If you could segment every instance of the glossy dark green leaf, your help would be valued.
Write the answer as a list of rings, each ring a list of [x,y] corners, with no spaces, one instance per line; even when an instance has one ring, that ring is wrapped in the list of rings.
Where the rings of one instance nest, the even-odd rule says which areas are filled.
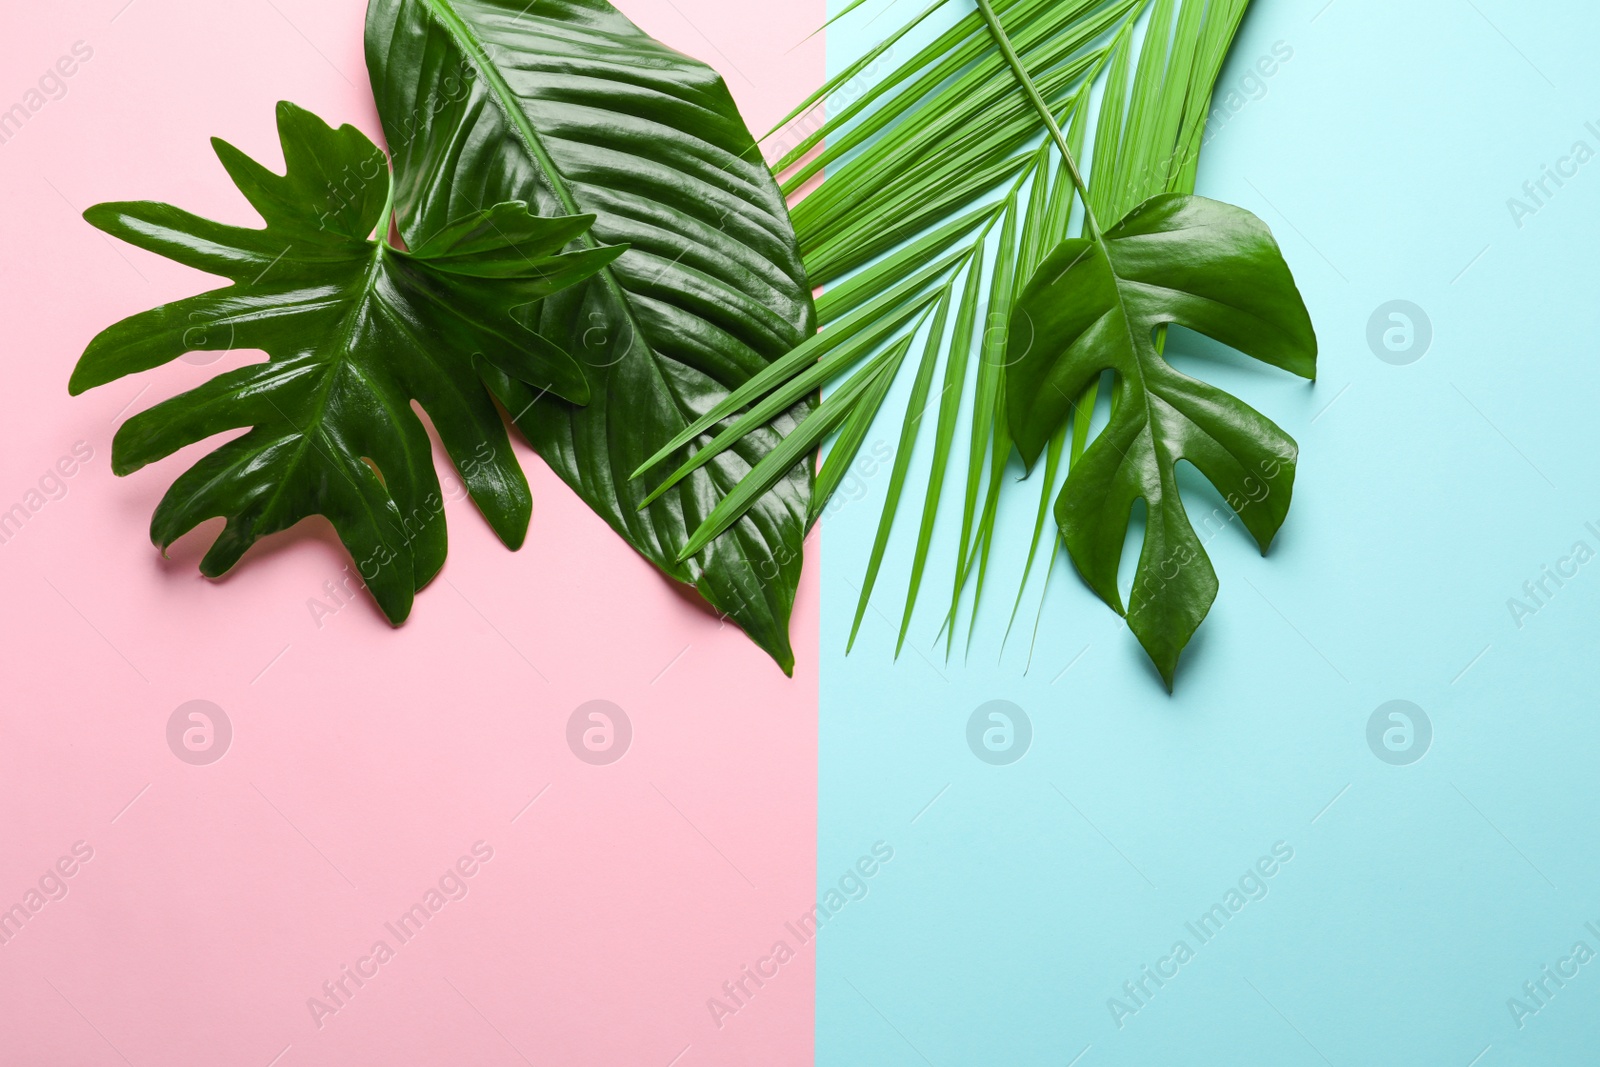
[[[175,482],[154,513],[151,536],[163,549],[207,518],[224,517],[227,525],[201,561],[203,574],[226,573],[255,541],[318,514],[329,518],[381,608],[396,624],[408,615],[415,592],[436,574],[446,557],[446,529],[429,437],[411,402],[424,408],[477,504],[508,547],[521,545],[531,514],[530,493],[484,379],[508,376],[583,403],[590,396],[587,379],[570,355],[520,322],[529,306],[603,268],[621,249],[563,252],[593,221],[588,217],[540,218],[513,201],[460,212],[412,235],[409,253],[370,236],[386,222],[389,170],[383,153],[350,125],[334,130],[312,114],[284,102],[277,111],[287,173],[281,176],[222,141],[213,142],[224,167],[266,223],[264,230],[222,225],[160,203],[97,204],[85,218],[109,234],[187,265],[231,279],[233,285],[153,309],[111,326],[92,341],[70,379],[73,394],[202,350],[261,349],[271,358],[227,372],[127,420],[113,440],[113,469],[124,475],[216,434],[246,429],[201,459]]]
[[[1019,299],[1011,320],[1006,369],[1008,419],[1018,449],[1029,466],[1067,422],[1074,400],[1105,370],[1116,376],[1112,421],[1071,469],[1055,510],[1069,552],[1079,572],[1109,606],[1124,611],[1116,577],[1133,504],[1142,498],[1147,508],[1145,537],[1126,614],[1130,626],[1170,686],[1180,654],[1217,595],[1217,578],[1179,497],[1176,465],[1186,459],[1211,481],[1265,552],[1289,511],[1298,448],[1282,430],[1242,401],[1173,369],[1157,348],[1156,331],[1170,324],[1186,326],[1255,358],[1307,378],[1315,378],[1316,341],[1308,313],[1268,227],[1246,210],[1196,196],[1163,194],[1146,201],[1100,238],[1069,238],[1047,257]]]
[[[689,560],[678,562],[691,534],[815,404],[809,396],[710,460],[641,511],[655,481],[631,476],[684,429],[814,332],[814,307],[783,199],[719,75],[650,38],[603,0],[372,0],[367,25],[368,65],[387,138],[406,178],[398,185],[397,222],[406,239],[490,201],[524,199],[546,214],[594,214],[594,230],[576,245],[629,244],[631,250],[588,282],[543,302],[537,322],[547,336],[567,339],[590,381],[594,399],[582,408],[505,380],[497,390],[517,423],[547,462],[609,524],[666,574],[691,584],[789,671],[793,663],[788,633],[814,476],[811,456],[799,454],[735,523]]]

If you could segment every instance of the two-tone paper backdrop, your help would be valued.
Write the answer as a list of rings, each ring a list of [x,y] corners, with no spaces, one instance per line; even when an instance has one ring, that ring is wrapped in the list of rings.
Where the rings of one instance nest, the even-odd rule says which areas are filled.
[[[156,198],[241,224],[251,215],[210,154],[212,134],[276,160],[271,104],[283,97],[377,134],[361,56],[360,0],[72,0],[10,13],[0,47],[0,112],[37,89],[43,102],[0,146],[0,297],[8,357],[0,397],[0,509],[24,508],[0,544],[4,685],[0,706],[0,906],[46,900],[0,944],[0,1064],[873,1064],[1585,1064],[1600,1056],[1600,893],[1594,839],[1600,518],[1591,428],[1599,394],[1591,351],[1600,305],[1600,84],[1589,54],[1600,17],[1576,2],[1523,6],[1504,0],[1258,0],[1226,66],[1199,190],[1256,210],[1279,234],[1323,339],[1322,378],[1314,388],[1187,340],[1176,357],[1277,419],[1303,446],[1295,510],[1267,561],[1231,526],[1208,540],[1224,589],[1169,698],[1120,624],[1059,564],[1029,669],[1026,634],[998,647],[1018,560],[1001,558],[971,651],[945,661],[931,598],[899,663],[875,612],[850,659],[841,651],[886,479],[864,471],[826,522],[796,617],[797,679],[667,587],[524,451],[537,502],[527,548],[507,554],[464,500],[451,501],[452,557],[403,630],[329,595],[345,564],[332,538],[313,529],[264,544],[225,582],[199,579],[194,537],[163,562],[143,537],[149,513],[184,456],[125,480],[109,475],[109,438],[123,418],[227,365],[176,366],[70,401],[66,373],[97,328],[211,281],[98,236],[77,214],[96,200]],[[823,3],[750,6],[717,0],[623,0],[643,27],[721,70],[758,130],[914,9],[880,2],[810,43]],[[623,710],[633,736],[615,763],[585,763],[566,741],[572,713],[598,699]],[[198,755],[168,725],[193,700],[229,729]],[[973,713],[1008,701],[1013,751],[968,744]],[[403,942],[387,929],[435,888],[448,902]],[[897,618],[903,552],[878,585],[883,614]],[[783,941],[795,953],[758,987],[743,977]],[[394,955],[359,985],[345,978],[382,939]],[[814,939],[790,930],[819,901],[837,908]],[[1001,544],[1025,535],[1032,514],[1002,515]],[[897,426],[868,438],[890,453]]]

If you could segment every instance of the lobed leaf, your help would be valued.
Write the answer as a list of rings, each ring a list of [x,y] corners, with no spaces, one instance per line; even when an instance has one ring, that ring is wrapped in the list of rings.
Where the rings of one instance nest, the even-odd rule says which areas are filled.
[[[1055,510],[1069,553],[1082,576],[1107,604],[1123,612],[1116,576],[1134,501],[1147,504],[1145,537],[1126,614],[1128,622],[1170,687],[1180,653],[1210,608],[1218,589],[1215,574],[1178,496],[1176,464],[1187,459],[1213,483],[1265,552],[1289,511],[1298,449],[1282,430],[1241,401],[1176,371],[1156,349],[1156,330],[1172,323],[1196,330],[1262,361],[1311,379],[1315,375],[1316,341],[1308,313],[1267,226],[1246,210],[1196,196],[1161,194],[1144,203],[1098,240],[1076,238],[1064,242],[1047,258],[1016,304],[1007,348],[1008,420],[1024,461],[1031,466],[1049,442],[1064,430],[1074,401],[1104,370],[1114,373],[1117,400],[1109,425],[1070,470]]]
[[[213,450],[178,478],[155,510],[150,535],[162,549],[206,519],[224,517],[227,524],[201,560],[201,573],[215,577],[231,569],[254,542],[317,514],[329,518],[378,604],[394,624],[407,618],[415,595],[445,562],[446,529],[431,444],[412,402],[426,410],[469,492],[504,544],[520,547],[531,515],[531,497],[484,379],[508,376],[583,404],[589,400],[589,383],[572,356],[522,323],[518,313],[601,270],[622,248],[561,250],[590,227],[592,216],[540,218],[516,201],[465,212],[416,237],[408,253],[370,236],[386,219],[390,174],[384,154],[353,126],[337,129],[285,102],[277,110],[287,172],[280,176],[223,141],[213,142],[222,164],[267,225],[260,230],[224,225],[157,203],[100,204],[84,213],[91,224],[124,241],[231,280],[231,286],[140,313],[108,328],[89,343],[68,384],[74,394],[198,351],[264,349],[269,360],[232,370],[127,420],[113,439],[113,468],[123,476],[219,433],[246,430]]]

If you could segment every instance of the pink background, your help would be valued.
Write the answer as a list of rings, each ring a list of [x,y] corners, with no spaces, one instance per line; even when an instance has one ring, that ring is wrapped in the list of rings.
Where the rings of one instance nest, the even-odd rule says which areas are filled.
[[[278,167],[272,104],[286,98],[380,139],[361,57],[361,0],[70,0],[9,7],[0,47],[0,110],[12,105],[81,40],[94,54],[0,151],[0,291],[7,369],[0,400],[0,511],[27,501],[43,475],[83,440],[94,455],[0,550],[5,696],[0,705],[0,910],[12,906],[79,840],[94,854],[0,951],[0,1064],[12,1065],[615,1064],[807,1064],[812,1050],[812,947],[808,946],[719,1030],[705,1001],[766,952],[815,895],[817,568],[813,550],[794,628],[799,668],[790,682],[742,635],[677,594],[522,448],[536,498],[533,528],[522,552],[505,552],[458,488],[449,506],[450,560],[402,630],[391,630],[364,596],[317,624],[308,605],[347,562],[321,520],[258,546],[227,580],[206,582],[195,569],[212,527],[183,540],[164,562],[145,534],[154,503],[204,446],[122,480],[109,473],[110,439],[119,420],[230,365],[174,365],[70,399],[64,386],[74,361],[94,333],[121,317],[220,283],[99,235],[78,214],[96,201],[158,198],[228,222],[258,224],[211,154],[215,134]],[[658,37],[719,67],[759,133],[822,79],[821,38],[793,47],[823,20],[822,0],[751,8],[721,0],[621,0],[625,11]],[[567,716],[592,698],[616,701],[634,723],[632,750],[608,768],[582,764],[565,745]],[[233,724],[232,748],[213,766],[189,766],[167,749],[166,724],[176,707],[196,698],[220,705]],[[384,930],[480,840],[495,854],[408,945]],[[306,1002],[382,938],[397,953],[319,1029]]]

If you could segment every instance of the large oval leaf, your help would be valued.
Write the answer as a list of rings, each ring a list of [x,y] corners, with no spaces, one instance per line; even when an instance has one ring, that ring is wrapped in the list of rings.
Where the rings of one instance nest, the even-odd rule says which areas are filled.
[[[598,221],[574,246],[626,245],[631,249],[593,279],[542,303],[538,332],[567,342],[589,377],[592,401],[582,408],[504,378],[496,389],[520,428],[553,469],[629,542],[671,577],[693,584],[718,611],[733,619],[787,671],[794,664],[788,633],[814,476],[810,456],[803,458],[733,526],[685,563],[676,560],[693,530],[813,405],[809,398],[761,433],[751,435],[641,510],[652,483],[629,478],[646,459],[737,387],[813,333],[815,312],[783,199],[719,75],[652,39],[604,0],[371,0],[367,28],[368,65],[387,139],[407,181],[398,188],[397,219],[406,240],[489,203],[522,199],[549,215],[594,214]]]

